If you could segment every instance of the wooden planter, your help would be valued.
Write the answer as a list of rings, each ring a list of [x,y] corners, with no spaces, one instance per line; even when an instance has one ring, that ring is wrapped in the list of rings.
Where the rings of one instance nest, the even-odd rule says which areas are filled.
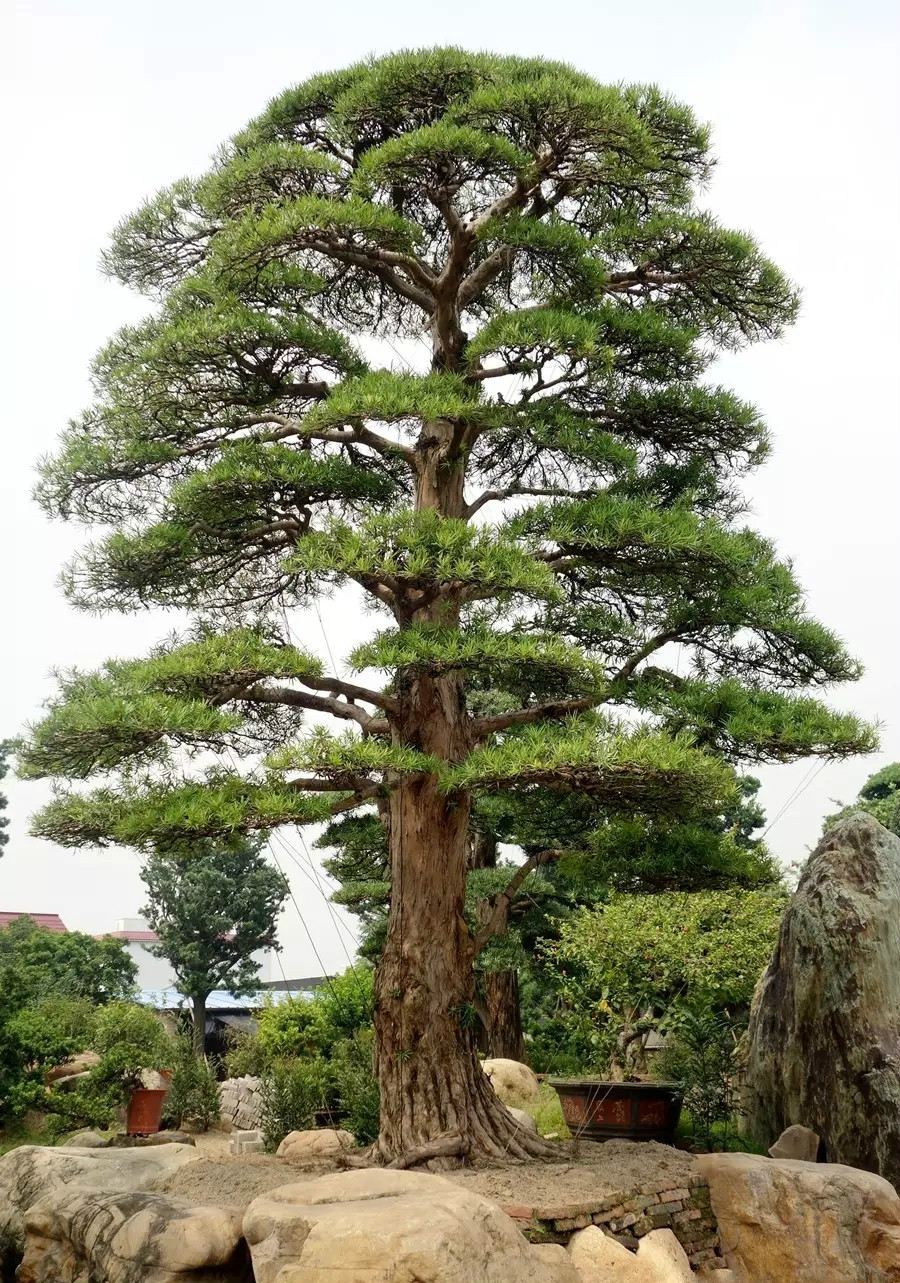
[[[563,1115],[572,1135],[598,1141],[617,1138],[671,1142],[678,1124],[682,1102],[682,1091],[676,1084],[649,1082],[614,1082],[587,1079],[581,1080],[549,1079],[561,1102]]]

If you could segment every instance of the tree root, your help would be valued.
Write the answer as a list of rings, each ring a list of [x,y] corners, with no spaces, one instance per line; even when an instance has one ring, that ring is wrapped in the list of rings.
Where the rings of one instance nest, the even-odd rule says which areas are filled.
[[[386,1164],[387,1170],[404,1170],[434,1159],[465,1156],[467,1147],[462,1137],[457,1135],[440,1138],[403,1153]]]

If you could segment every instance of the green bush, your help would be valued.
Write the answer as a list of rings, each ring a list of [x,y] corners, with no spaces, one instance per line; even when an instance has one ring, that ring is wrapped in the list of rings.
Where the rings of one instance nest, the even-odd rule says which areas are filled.
[[[736,1043],[734,1030],[728,1020],[712,1011],[682,1009],[674,1015],[668,1027],[673,1044],[659,1055],[659,1076],[678,1082],[684,1092],[684,1106],[692,1119],[694,1140],[705,1149],[728,1148],[735,1108]]]
[[[203,1131],[207,1130],[220,1117],[220,1102],[219,1087],[214,1070],[206,1059],[195,1054],[191,1038],[183,1036],[176,1040],[171,1083],[164,1107],[163,1121],[165,1126],[179,1129],[187,1123]]]
[[[320,1057],[304,1060],[280,1060],[269,1063],[261,1088],[260,1128],[268,1149],[273,1151],[288,1133],[295,1130],[307,1130],[314,1126],[316,1110],[327,1107],[330,1083],[328,1066]]]
[[[335,1046],[331,1060],[332,1084],[337,1107],[346,1111],[347,1116],[342,1126],[352,1133],[359,1144],[368,1144],[377,1138],[379,1127],[380,1092],[374,1069],[374,1030],[367,1028],[358,1031],[353,1038],[344,1040]]]

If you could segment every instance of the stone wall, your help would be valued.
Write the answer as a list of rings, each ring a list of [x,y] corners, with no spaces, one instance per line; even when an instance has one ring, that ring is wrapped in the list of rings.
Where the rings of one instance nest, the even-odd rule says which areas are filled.
[[[258,1129],[260,1125],[261,1099],[260,1095],[262,1083],[258,1077],[245,1076],[225,1080],[220,1085],[220,1121],[225,1128],[246,1131]]]
[[[505,1211],[532,1242],[553,1242],[565,1244],[574,1232],[593,1224],[626,1247],[635,1251],[640,1237],[654,1229],[668,1228],[675,1232],[694,1268],[724,1268],[716,1219],[710,1205],[710,1191],[706,1179],[696,1175],[684,1188],[665,1181],[628,1191],[621,1191],[590,1202],[566,1205],[545,1205],[541,1207],[505,1206]]]

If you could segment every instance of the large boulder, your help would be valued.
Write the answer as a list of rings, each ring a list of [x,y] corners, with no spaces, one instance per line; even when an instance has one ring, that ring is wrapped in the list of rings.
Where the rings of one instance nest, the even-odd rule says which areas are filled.
[[[37,1201],[25,1214],[25,1253],[16,1276],[19,1283],[147,1283],[245,1283],[250,1278],[248,1252],[242,1237],[240,1212],[236,1209],[196,1207],[187,1202],[148,1192],[111,1194],[87,1188],[61,1188]]]
[[[581,1283],[693,1283],[694,1276],[684,1250],[670,1229],[653,1230],[639,1240],[637,1253],[632,1253],[623,1245],[593,1225],[577,1232],[570,1241],[568,1251]]]
[[[49,1084],[56,1083],[61,1079],[86,1073],[100,1063],[100,1056],[95,1052],[88,1050],[80,1053],[50,1068],[45,1075],[45,1081]]]
[[[355,1139],[351,1133],[337,1129],[313,1129],[302,1131],[293,1131],[283,1138],[276,1151],[276,1155],[291,1164],[300,1165],[338,1159],[342,1153],[355,1145]]]
[[[900,1283],[900,1198],[889,1182],[869,1172],[836,1164],[816,1164],[793,1160],[777,1160],[752,1154],[730,1153],[697,1156],[697,1166],[708,1182],[726,1262],[740,1278],[762,1283]]]
[[[820,1148],[820,1137],[813,1131],[799,1124],[793,1124],[784,1130],[776,1142],[767,1150],[770,1156],[777,1159],[793,1159],[810,1162],[817,1162]]]
[[[281,1187],[253,1201],[245,1213],[243,1230],[250,1248],[256,1283],[297,1283],[334,1278],[345,1283],[391,1283],[395,1280],[427,1279],[429,1283],[557,1283],[553,1268],[531,1246],[499,1206],[440,1176],[382,1169],[355,1170]]]
[[[858,812],[834,826],[811,855],[784,918],[776,950],[755,994],[748,1031],[745,1109],[750,1136],[768,1147],[790,1124],[804,1124],[823,1138],[827,1160],[877,1172],[900,1188],[900,840],[870,816]]]
[[[537,1101],[540,1096],[539,1082],[533,1071],[526,1065],[518,1061],[502,1058],[495,1058],[482,1061],[483,1072],[488,1076],[497,1095],[505,1104],[533,1101]]]
[[[0,1159],[0,1260],[24,1249],[24,1213],[42,1197],[64,1187],[68,1189],[87,1188],[111,1193],[140,1191],[151,1188],[185,1163],[197,1161],[200,1155],[192,1145],[168,1145],[145,1149],[131,1149],[23,1146],[10,1151]]]

